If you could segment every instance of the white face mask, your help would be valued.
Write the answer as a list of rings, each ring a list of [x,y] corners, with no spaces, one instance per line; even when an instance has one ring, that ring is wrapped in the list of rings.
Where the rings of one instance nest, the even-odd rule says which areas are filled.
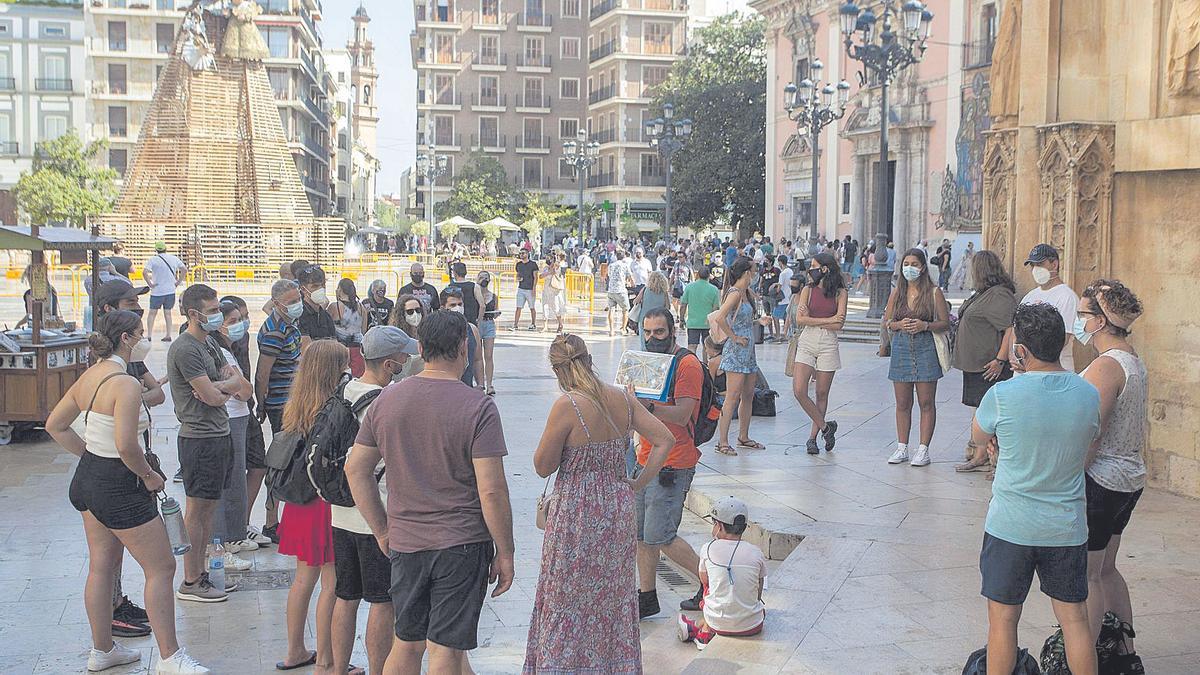
[[[142,362],[149,355],[151,348],[150,341],[143,339],[139,339],[133,346],[131,349],[130,362]]]
[[[1038,266],[1035,266],[1031,268],[1031,273],[1034,280],[1039,286],[1044,285],[1049,282],[1052,276],[1051,272],[1046,268]]]
[[[324,307],[328,305],[329,303],[326,292],[324,288],[319,288],[310,292],[309,295],[312,301],[319,306]]]
[[[921,274],[921,268],[916,266],[903,266],[902,270],[902,274],[905,279],[911,282],[919,278]]]
[[[419,313],[415,314],[406,314],[405,319],[408,324],[413,327],[417,327],[421,320],[422,316]]]
[[[461,314],[465,314],[465,309],[463,305],[458,305],[449,308],[450,311],[455,312]]]

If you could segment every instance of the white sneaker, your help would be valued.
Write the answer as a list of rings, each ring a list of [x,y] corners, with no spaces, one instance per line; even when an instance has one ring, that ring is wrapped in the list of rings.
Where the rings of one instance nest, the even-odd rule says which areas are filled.
[[[211,671],[197,662],[194,658],[187,654],[182,646],[168,659],[159,658],[155,671],[156,675],[208,675]]]
[[[230,552],[226,551],[223,556],[224,568],[227,570],[242,571],[246,571],[252,568],[252,563]]]
[[[93,648],[90,652],[86,669],[91,672],[102,671],[113,667],[138,662],[141,658],[141,652],[124,646],[114,641],[112,649],[106,653]]]
[[[910,465],[916,467],[926,466],[931,463],[928,447],[922,444],[918,448],[911,460]]]
[[[271,539],[265,535],[256,527],[250,526],[246,533],[246,540],[250,541],[261,547],[269,545],[273,542]]]
[[[888,462],[890,464],[899,464],[908,461],[909,459],[907,444],[897,444],[897,450],[889,457]]]
[[[259,544],[248,538],[243,540],[229,542],[224,545],[226,550],[231,553],[235,553],[253,551],[260,549]]]

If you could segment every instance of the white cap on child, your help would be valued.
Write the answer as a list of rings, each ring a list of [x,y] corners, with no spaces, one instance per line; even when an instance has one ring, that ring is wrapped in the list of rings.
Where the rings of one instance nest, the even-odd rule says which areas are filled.
[[[720,522],[728,524],[736,524],[736,517],[741,516],[745,522],[748,518],[748,509],[746,505],[743,501],[732,496],[728,496],[718,500],[714,503],[710,512],[711,517]]]

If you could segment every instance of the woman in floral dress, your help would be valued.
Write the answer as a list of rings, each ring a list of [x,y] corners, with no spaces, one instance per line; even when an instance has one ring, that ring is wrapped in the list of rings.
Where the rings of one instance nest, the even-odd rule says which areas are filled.
[[[665,425],[633,400],[633,394],[601,382],[593,369],[591,357],[582,338],[568,334],[557,337],[550,347],[549,360],[563,394],[553,405],[533,461],[539,475],[547,477],[557,471],[546,526],[539,579],[528,639],[524,673],[642,673],[636,584],[635,493],[657,476],[675,439]],[[636,431],[654,445],[645,470],[635,482],[626,478],[624,458],[631,431]]]

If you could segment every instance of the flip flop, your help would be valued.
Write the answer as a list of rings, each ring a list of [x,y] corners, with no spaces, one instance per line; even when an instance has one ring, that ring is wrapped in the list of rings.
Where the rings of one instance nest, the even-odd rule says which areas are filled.
[[[348,666],[347,675],[366,675],[366,670],[362,667],[357,666],[350,664]]]
[[[312,651],[309,658],[302,662],[291,665],[287,665],[284,661],[277,662],[275,666],[276,670],[286,671],[293,670],[313,665],[316,663],[317,655],[316,651]]]
[[[765,449],[764,445],[751,439],[739,439],[737,442],[737,447],[741,448],[758,450]]]
[[[735,449],[731,446],[726,444],[717,444],[714,450],[720,454],[731,456],[739,456]]]

